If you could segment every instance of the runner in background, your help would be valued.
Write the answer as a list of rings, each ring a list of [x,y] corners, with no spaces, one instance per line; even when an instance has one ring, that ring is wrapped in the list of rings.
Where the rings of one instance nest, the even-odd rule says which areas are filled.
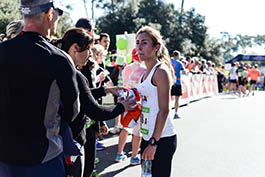
[[[176,81],[173,85],[171,89],[171,95],[174,96],[175,96],[175,112],[174,119],[176,119],[180,118],[180,117],[177,112],[178,111],[179,103],[179,99],[182,94],[181,81],[181,72],[185,74],[185,71],[183,65],[179,60],[180,54],[180,52],[175,50],[173,53],[173,58],[171,59],[171,63],[175,72]]]
[[[248,74],[248,78],[249,77],[251,78],[250,85],[251,83],[250,93],[252,92],[253,97],[254,95],[254,90],[256,89],[257,81],[260,76],[260,71],[258,70],[258,66],[256,63],[253,68],[253,69],[250,70]]]
[[[247,74],[246,81],[246,87],[247,97],[249,95],[251,87],[250,80],[250,76],[249,78]],[[245,65],[247,73],[249,74],[251,69],[252,69],[250,64],[247,64]]]
[[[232,63],[232,67],[229,71],[230,85],[230,92],[234,94],[236,94],[237,86],[238,79],[237,72],[238,63],[236,62],[237,63]]]
[[[238,81],[239,85],[238,88],[239,94],[239,96],[240,98],[242,93],[244,97],[245,95],[246,97],[246,89],[245,85],[246,81],[246,78],[248,74],[246,70],[246,69],[242,63],[240,63],[238,69],[237,68]]]

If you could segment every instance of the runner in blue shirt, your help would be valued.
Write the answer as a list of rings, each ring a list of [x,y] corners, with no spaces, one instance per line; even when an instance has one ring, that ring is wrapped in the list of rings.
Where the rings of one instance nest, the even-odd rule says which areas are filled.
[[[180,117],[177,113],[179,105],[179,99],[182,94],[181,83],[181,72],[184,72],[184,68],[182,63],[179,61],[180,53],[180,52],[175,50],[173,53],[173,58],[171,59],[171,63],[174,69],[176,78],[176,82],[174,84],[171,89],[171,95],[174,96],[175,96],[175,112],[174,119],[180,118]]]

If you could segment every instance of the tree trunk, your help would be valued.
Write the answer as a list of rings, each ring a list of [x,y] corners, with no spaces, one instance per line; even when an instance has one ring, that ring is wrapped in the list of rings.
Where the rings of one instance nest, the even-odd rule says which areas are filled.
[[[86,17],[88,18],[88,10],[86,4],[86,0],[83,0],[84,4],[84,8],[86,13]]]
[[[182,0],[181,9],[181,15],[183,13],[184,7],[184,0]]]
[[[94,1],[96,0],[91,0],[91,5],[92,17],[93,23],[95,19],[94,14]]]

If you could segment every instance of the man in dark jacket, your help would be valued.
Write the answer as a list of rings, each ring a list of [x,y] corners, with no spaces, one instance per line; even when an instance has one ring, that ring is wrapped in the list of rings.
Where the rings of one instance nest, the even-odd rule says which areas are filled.
[[[16,37],[0,44],[0,78],[1,82],[0,95],[0,176],[7,177],[46,177],[50,176],[65,177],[65,172],[62,153],[63,151],[62,139],[59,134],[61,117],[68,123],[73,121],[79,111],[79,94],[77,86],[75,69],[70,61],[61,50],[50,44],[47,38],[49,38],[52,30],[55,30],[61,10],[56,8],[54,2],[49,0],[21,0],[21,8],[24,18],[25,26],[23,32]],[[58,115],[59,105],[60,101],[64,107],[63,115]],[[9,66],[13,66],[11,70]]]

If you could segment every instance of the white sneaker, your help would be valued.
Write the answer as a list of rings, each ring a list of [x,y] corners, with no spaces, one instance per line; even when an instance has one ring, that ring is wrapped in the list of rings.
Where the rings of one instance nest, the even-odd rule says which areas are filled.
[[[113,134],[118,134],[120,131],[120,127],[119,129],[116,125],[111,131],[110,129],[110,133]]]

